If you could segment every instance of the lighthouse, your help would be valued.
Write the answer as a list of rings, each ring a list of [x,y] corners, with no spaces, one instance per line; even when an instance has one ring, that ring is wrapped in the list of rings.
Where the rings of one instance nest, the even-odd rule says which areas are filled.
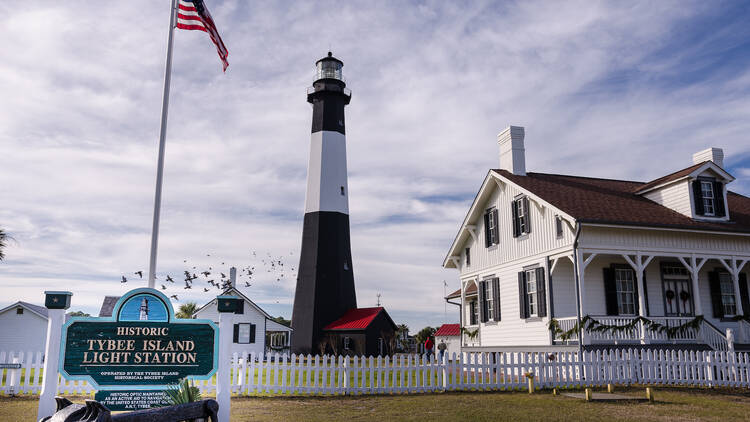
[[[148,320],[148,314],[149,310],[148,305],[148,300],[144,297],[141,302],[140,308],[139,311],[139,320],[143,321]]]
[[[307,100],[312,106],[312,123],[301,253],[292,317],[292,351],[308,353],[316,350],[323,337],[322,332],[324,327],[342,316],[348,310],[357,308],[351,254],[349,220],[344,107],[350,103],[351,93],[347,88],[342,72],[343,62],[329,54],[316,62],[316,73],[312,87],[308,89]]]

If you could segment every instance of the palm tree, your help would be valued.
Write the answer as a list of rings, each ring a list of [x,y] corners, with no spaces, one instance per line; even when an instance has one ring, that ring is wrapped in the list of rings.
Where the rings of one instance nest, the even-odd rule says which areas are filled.
[[[0,230],[0,261],[1,261],[5,258],[3,251],[6,245],[6,242],[8,238],[7,234],[1,229]]]
[[[179,309],[175,316],[176,318],[187,319],[191,319],[194,315],[198,309],[196,302],[187,302],[187,303],[180,305]]]

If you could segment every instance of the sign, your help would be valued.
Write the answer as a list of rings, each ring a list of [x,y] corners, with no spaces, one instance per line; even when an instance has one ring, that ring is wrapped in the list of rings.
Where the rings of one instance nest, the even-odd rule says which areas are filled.
[[[19,363],[0,363],[0,369],[19,369],[21,368],[21,364]]]
[[[107,390],[97,391],[94,399],[113,411],[129,411],[147,409],[154,407],[161,407],[171,405],[166,394],[163,390],[116,391]]]
[[[114,307],[111,318],[73,318],[63,326],[63,345],[59,368],[62,375],[70,379],[85,379],[101,390],[122,390],[127,387],[136,390],[161,390],[170,385],[175,385],[181,378],[208,379],[215,373],[218,361],[218,331],[216,325],[210,320],[175,319],[171,303],[163,294],[153,289],[135,289],[120,298]]]

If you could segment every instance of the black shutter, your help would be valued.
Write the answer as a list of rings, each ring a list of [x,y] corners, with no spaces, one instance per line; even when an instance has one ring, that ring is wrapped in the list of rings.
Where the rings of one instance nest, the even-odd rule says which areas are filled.
[[[714,199],[715,217],[722,217],[726,216],[724,204],[723,185],[721,182],[715,181],[713,183]]]
[[[492,211],[492,215],[491,217],[493,220],[494,226],[493,239],[495,244],[499,244],[499,226],[498,215],[498,211],[499,210],[495,209]]]
[[[233,329],[233,343],[238,343],[239,339],[239,324],[234,324]]]
[[[520,228],[517,201],[513,200],[512,202],[511,200],[512,215],[513,223],[512,221],[513,231],[513,237],[518,237],[520,234]]]
[[[236,311],[235,309],[235,314],[244,314],[244,300],[240,301],[238,301],[238,305]]]
[[[523,198],[525,214],[526,232],[524,233],[530,233],[531,231],[531,214],[529,206],[529,201],[527,196]]]
[[[519,299],[520,318],[524,319],[528,318],[528,304],[526,294],[526,282],[525,272],[518,272]]]
[[[538,268],[536,270],[537,295],[538,311],[538,317],[546,317],[547,313],[546,292],[545,273],[543,268]]]
[[[640,309],[639,290],[635,274],[635,270],[633,270],[633,280],[635,281],[634,286],[634,307],[635,315],[640,315]]]
[[[609,267],[605,267],[603,270],[604,290],[605,294],[606,312],[607,315],[619,315],[616,285],[615,272],[613,268]]]
[[[250,338],[249,343],[255,343],[256,327],[256,325],[255,324],[251,324],[250,327]]]
[[[701,184],[700,180],[696,180],[692,182],[693,184],[693,192],[695,211],[695,215],[704,215],[704,207],[702,197],[702,193]]]
[[[722,302],[721,293],[719,272],[715,271],[708,272],[709,280],[710,292],[713,310],[713,316],[716,318],[722,318],[724,315],[724,310]],[[696,297],[696,300],[699,300],[699,297]]]
[[[490,248],[491,244],[491,237],[489,223],[489,218],[490,216],[488,212],[485,212],[484,217],[484,224],[485,242],[485,246]]]
[[[493,278],[492,281],[493,300],[494,318],[495,321],[500,321],[501,319],[500,303],[499,284],[499,278]]]
[[[485,293],[484,288],[484,281],[480,281],[478,284],[478,300],[479,312],[480,322],[487,322],[486,308],[486,304],[484,294]]]
[[[739,273],[739,286],[741,302],[743,310],[744,315],[750,315],[750,292],[748,288],[747,278],[747,274],[743,273]]]

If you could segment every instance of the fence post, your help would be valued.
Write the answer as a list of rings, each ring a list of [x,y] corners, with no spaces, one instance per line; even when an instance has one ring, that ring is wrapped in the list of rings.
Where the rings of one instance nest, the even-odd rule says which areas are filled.
[[[350,378],[349,371],[349,357],[345,355],[343,362],[343,394],[345,395],[349,395]]]
[[[218,416],[218,422],[230,422],[231,390],[230,367],[231,359],[230,351],[233,331],[232,330],[232,317],[238,305],[240,299],[230,296],[218,296],[217,300],[219,316],[219,349],[218,368],[216,378],[216,399],[219,405]]]
[[[47,291],[45,294],[45,306],[48,310],[48,320],[42,386],[39,398],[37,420],[50,416],[56,412],[56,403],[53,397],[57,394],[58,378],[58,368],[61,349],[61,343],[62,327],[65,317],[65,311],[69,308],[71,292],[57,292]]]
[[[19,386],[20,384],[20,368],[13,368],[8,370],[9,374],[8,373],[9,382],[8,395],[13,396],[17,394],[20,390]],[[13,364],[21,364],[20,360],[18,356],[14,356],[11,360]],[[27,385],[29,376],[27,373]]]
[[[734,344],[735,341],[734,330],[730,328],[726,328],[726,336],[728,347],[728,351],[733,353],[735,349]]]

